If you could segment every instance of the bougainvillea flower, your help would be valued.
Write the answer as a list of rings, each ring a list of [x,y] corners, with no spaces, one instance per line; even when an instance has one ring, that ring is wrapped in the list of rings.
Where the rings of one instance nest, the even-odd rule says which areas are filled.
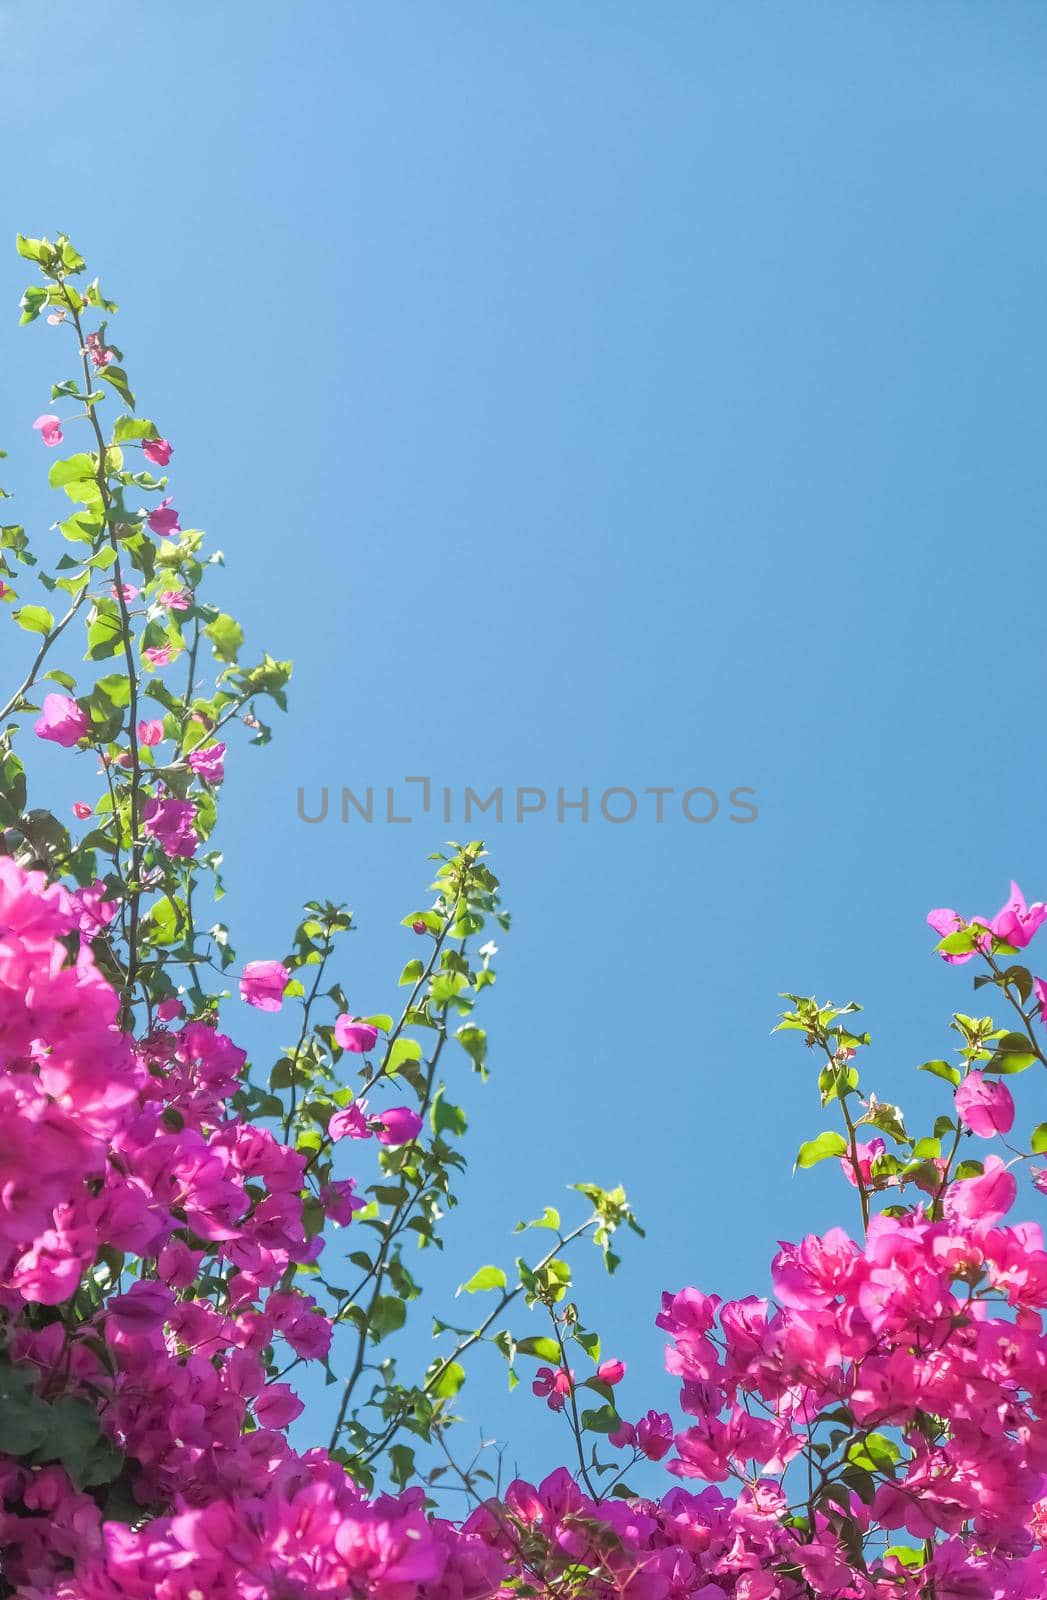
[[[336,1040],[343,1050],[353,1053],[366,1053],[374,1047],[378,1036],[378,1028],[348,1014],[342,1014],[336,1020],[334,1032]]]
[[[215,786],[224,780],[224,764],[227,748],[224,743],[216,743],[203,749],[196,749],[190,752],[187,758],[187,763],[191,771],[205,782]]]
[[[147,520],[150,530],[159,537],[169,539],[176,533],[181,532],[178,514],[172,507],[170,496],[162,500],[158,507],[148,514]]]
[[[72,697],[54,693],[45,696],[41,715],[34,725],[34,731],[38,737],[58,744],[65,748],[72,748],[86,735],[90,726],[89,716]]]
[[[277,1012],[281,1009],[284,992],[291,978],[289,969],[277,960],[260,960],[246,964],[240,979],[239,989],[242,1000],[253,1007],[266,1012]]]
[[[33,428],[40,432],[42,441],[46,447],[55,447],[63,440],[63,434],[59,417],[53,414],[42,414],[33,422]]]
[[[956,1108],[965,1125],[975,1134],[986,1138],[1009,1132],[1014,1123],[1015,1107],[1012,1095],[1004,1083],[997,1079],[986,1079],[982,1071],[976,1069],[971,1071],[955,1091]]]
[[[156,797],[146,801],[141,811],[146,835],[157,840],[166,855],[171,858],[191,858],[200,842],[195,829],[196,808],[192,803],[172,797]]]
[[[142,448],[144,455],[155,464],[165,467],[169,462],[173,452],[172,445],[164,438],[158,437],[153,439],[147,439],[143,441]]]
[[[377,1126],[379,1143],[390,1146],[397,1146],[409,1143],[416,1138],[422,1127],[422,1117],[410,1107],[393,1107],[382,1111],[372,1119]]]
[[[365,1114],[366,1102],[353,1102],[333,1114],[328,1124],[328,1136],[335,1143],[343,1138],[366,1139],[373,1136]]]

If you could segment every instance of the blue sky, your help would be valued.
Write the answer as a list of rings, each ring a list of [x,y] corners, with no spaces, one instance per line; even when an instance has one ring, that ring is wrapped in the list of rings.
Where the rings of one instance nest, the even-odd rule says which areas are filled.
[[[244,959],[282,952],[301,900],[318,892],[352,902],[359,920],[344,978],[359,1011],[392,1010],[398,967],[414,950],[398,919],[419,900],[428,854],[451,832],[434,816],[404,826],[300,823],[295,793],[429,775],[436,785],[558,790],[708,786],[724,804],[706,827],[645,807],[629,825],[538,817],[485,829],[515,920],[489,1007],[493,1081],[465,1087],[473,1160],[431,1305],[439,1313],[476,1265],[512,1259],[511,1227],[583,1178],[626,1183],[647,1229],[612,1286],[587,1273],[581,1307],[630,1367],[624,1411],[671,1399],[653,1319],[663,1286],[760,1292],[775,1242],[844,1218],[852,1199],[828,1171],[790,1176],[796,1146],[821,1126],[810,1060],[793,1040],[768,1038],[781,989],[865,1000],[877,1050],[869,1082],[916,1113],[937,1100],[911,1067],[948,1049],[947,1015],[970,1000],[967,981],[929,958],[928,906],[996,909],[1013,873],[1030,895],[1043,896],[1040,594],[1045,491],[1047,12],[1037,3],[641,3],[244,4],[0,4],[7,233],[67,230],[123,306],[116,329],[143,406],[174,442],[175,503],[227,553],[222,592],[257,644],[296,661],[291,714],[270,748],[232,763],[224,825],[230,912]],[[12,251],[0,264],[6,323],[0,429],[23,516],[52,520],[32,422],[60,360],[46,328],[17,332],[13,310],[25,276]],[[533,1473],[564,1453],[554,1420],[490,1364],[463,1395],[467,1415]],[[233,1019],[260,1058],[283,1042],[281,1020]],[[758,820],[730,825],[725,795],[740,784],[757,790]],[[1,639],[6,677],[25,653]]]

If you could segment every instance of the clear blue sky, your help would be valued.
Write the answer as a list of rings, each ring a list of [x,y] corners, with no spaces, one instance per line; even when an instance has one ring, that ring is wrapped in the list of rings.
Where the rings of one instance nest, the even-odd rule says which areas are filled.
[[[621,1396],[625,1413],[671,1396],[653,1320],[660,1288],[690,1282],[732,1294],[762,1290],[774,1241],[837,1221],[849,1200],[833,1174],[789,1175],[795,1146],[821,1126],[810,1060],[793,1040],[768,1038],[780,989],[865,999],[881,1096],[928,1106],[937,1088],[910,1068],[948,1049],[947,1014],[969,1000],[967,979],[931,961],[925,909],[943,903],[994,910],[1014,873],[1030,895],[1044,895],[1042,547],[1046,493],[1047,9],[1035,2],[556,0],[362,4],[0,3],[6,229],[69,232],[123,305],[117,329],[144,409],[173,440],[176,505],[227,553],[224,591],[257,643],[296,660],[292,711],[271,748],[233,761],[224,824],[231,909],[243,957],[280,954],[302,898],[320,892],[350,900],[360,918],[345,981],[360,1011],[391,1009],[410,938],[396,927],[447,832],[436,817],[407,826],[306,826],[295,819],[296,786],[390,784],[413,772],[453,786],[756,788],[761,815],[753,825],[662,823],[507,822],[486,830],[515,918],[490,1006],[493,1082],[467,1088],[473,1160],[431,1309],[480,1263],[511,1258],[510,1228],[581,1178],[626,1182],[648,1230],[613,1286],[587,1280],[582,1307],[633,1369]],[[0,431],[24,514],[52,518],[32,422],[58,361],[49,329],[14,329],[23,266],[12,254],[0,261],[5,323]],[[508,1398],[494,1362],[462,1400],[531,1472],[563,1454],[553,1418],[523,1394]],[[249,1019],[257,1053],[284,1040],[280,1020]]]

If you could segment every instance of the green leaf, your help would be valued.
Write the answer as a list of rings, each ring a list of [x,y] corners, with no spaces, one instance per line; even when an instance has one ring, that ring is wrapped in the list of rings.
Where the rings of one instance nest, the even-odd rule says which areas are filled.
[[[96,457],[86,453],[77,453],[70,457],[55,461],[50,468],[48,478],[50,486],[55,488],[64,487],[68,484],[87,480],[96,481],[97,467]]]
[[[1030,1144],[1030,1148],[1033,1153],[1040,1154],[1047,1152],[1047,1122],[1038,1125],[1032,1132]]]
[[[430,1114],[431,1123],[434,1133],[439,1134],[449,1132],[457,1136],[463,1135],[467,1129],[467,1119],[462,1109],[446,1100],[445,1091],[441,1086],[434,1099]]]
[[[1031,1047],[1029,1039],[1023,1034],[1015,1032],[1005,1034],[999,1041],[994,1055],[984,1068],[985,1072],[1003,1075],[1009,1075],[1022,1072],[1032,1065],[1037,1059],[1036,1053]]]
[[[220,613],[215,619],[204,627],[204,633],[211,641],[214,653],[220,660],[231,664],[236,662],[244,639],[243,629],[231,615]]]
[[[478,1270],[471,1279],[461,1285],[457,1293],[473,1293],[493,1289],[505,1289],[507,1285],[507,1276],[503,1269],[496,1266],[485,1266]]]
[[[376,1344],[392,1333],[403,1327],[406,1319],[406,1306],[403,1300],[395,1296],[379,1296],[374,1305],[369,1324],[369,1329],[372,1340]]]
[[[483,1029],[471,1024],[467,1024],[457,1030],[455,1037],[477,1067],[482,1068],[486,1062],[487,1052],[487,1036]]]
[[[920,1065],[917,1070],[929,1073],[946,1081],[956,1086],[961,1082],[961,1076],[959,1070],[945,1060],[931,1060]]]
[[[134,410],[135,406],[135,397],[129,386],[127,375],[125,370],[113,362],[99,371],[97,375],[100,380],[109,384],[120,396],[129,409]]]
[[[589,1431],[605,1435],[615,1431],[620,1425],[621,1420],[613,1406],[606,1405],[598,1409],[582,1411],[580,1417],[582,1427]]]
[[[519,1353],[537,1358],[541,1361],[559,1365],[561,1359],[561,1354],[557,1343],[552,1339],[546,1336],[530,1336],[517,1341],[517,1348]]]
[[[54,618],[51,612],[44,607],[36,605],[24,605],[13,613],[14,620],[25,630],[45,635],[49,634],[54,626]]]
[[[825,1131],[812,1140],[801,1145],[794,1168],[809,1168],[826,1159],[846,1155],[848,1147],[846,1141],[840,1133],[833,1131]]]
[[[420,1042],[410,1037],[401,1036],[393,1042],[389,1049],[386,1070],[391,1075],[396,1073],[404,1063],[417,1061],[421,1059],[422,1052]]]
[[[461,1390],[466,1378],[465,1369],[456,1361],[450,1361],[444,1367],[442,1363],[435,1363],[432,1371],[440,1371],[439,1380],[427,1391],[438,1399],[451,1399]]]
[[[46,1437],[50,1422],[50,1408],[31,1391],[36,1374],[34,1370],[14,1366],[3,1360],[0,1364],[0,1451],[15,1456],[27,1455],[39,1446]]]

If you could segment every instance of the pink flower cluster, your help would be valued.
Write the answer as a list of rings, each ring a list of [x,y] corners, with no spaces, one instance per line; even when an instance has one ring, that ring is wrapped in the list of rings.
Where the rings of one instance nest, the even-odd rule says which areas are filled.
[[[331,1600],[506,1600],[521,1588],[542,1600],[569,1594],[591,1600],[1038,1600],[1047,1589],[1047,1252],[1038,1226],[1006,1221],[1018,1193],[1014,1173],[995,1153],[918,1206],[872,1217],[863,1244],[839,1229],[781,1246],[771,1266],[772,1297],[725,1301],[690,1287],[664,1295],[657,1323],[671,1338],[666,1366],[681,1381],[682,1426],[656,1410],[612,1429],[610,1447],[708,1487],[672,1487],[660,1498],[595,1499],[563,1468],[536,1486],[519,1480],[457,1525],[429,1514],[420,1490],[369,1499],[323,1451],[296,1454],[284,1433],[303,1408],[291,1385],[274,1375],[269,1351],[282,1346],[295,1362],[327,1359],[333,1324],[293,1279],[324,1247],[305,1222],[309,1157],[232,1112],[246,1057],[228,1037],[165,1000],[157,1025],[138,1042],[119,1027],[119,999],[97,967],[89,944],[117,913],[100,884],[72,893],[0,856],[0,1305],[7,1317],[7,1357],[45,1404],[78,1403],[95,1415],[135,1512],[128,1522],[103,1518],[104,1494],[30,1451],[0,1457],[0,1538],[5,1582],[27,1600]],[[1009,1133],[1016,1117],[1011,1090],[975,1067],[955,1090],[962,1125],[983,1139]],[[332,1116],[327,1138],[372,1136],[396,1146],[417,1137],[421,1119],[406,1106],[371,1113],[355,1101]],[[263,1009],[279,1008],[290,974],[278,961],[246,967],[243,997]],[[579,1381],[567,1367],[545,1367],[531,1386],[556,1411],[574,1410]],[[319,1198],[323,1213],[344,1225],[362,1205],[351,1180],[326,1182]],[[341,1049],[362,1054],[376,1045],[378,1028],[345,1012],[334,1029]],[[626,1365],[598,1360],[595,1382],[617,1393]],[[847,1465],[828,1496],[825,1463],[835,1455]],[[866,1183],[877,1152],[866,1146],[856,1174]]]

